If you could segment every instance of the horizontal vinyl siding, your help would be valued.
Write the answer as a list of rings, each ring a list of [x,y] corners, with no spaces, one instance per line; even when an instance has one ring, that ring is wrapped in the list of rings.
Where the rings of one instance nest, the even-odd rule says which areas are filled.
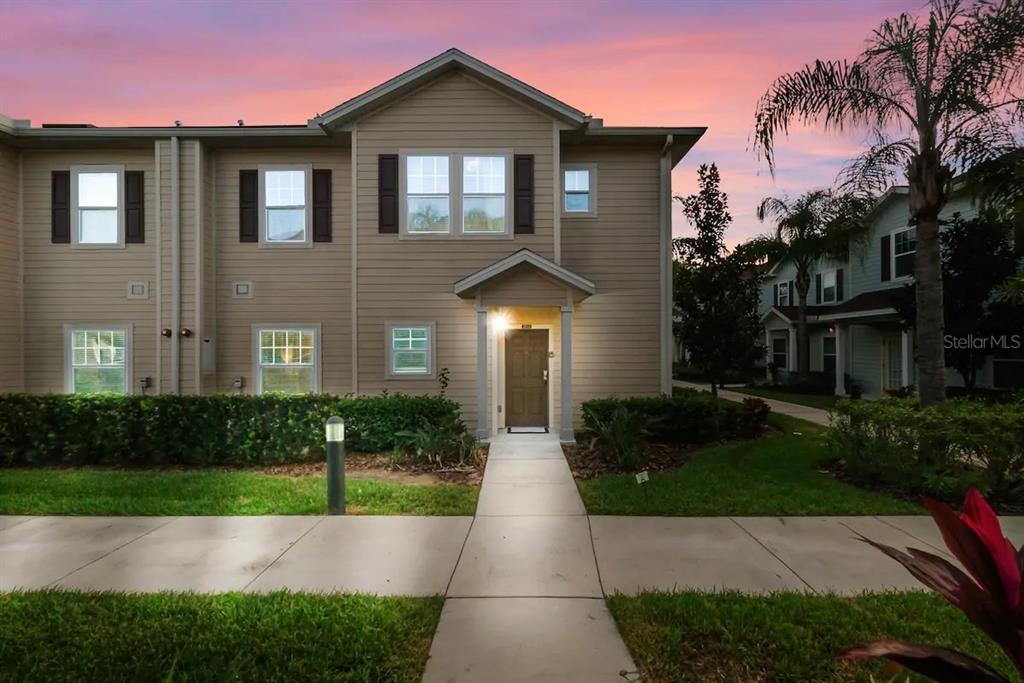
[[[113,325],[131,325],[133,330],[133,371],[130,387],[135,392],[139,376],[155,377],[155,249],[153,230],[156,209],[153,153],[150,149],[113,151],[23,151],[25,304],[25,389],[34,392],[64,392],[64,348],[63,325],[75,323],[103,323]],[[51,244],[51,171],[87,164],[123,164],[126,170],[140,170],[145,172],[144,199],[147,243],[109,249],[77,249],[69,244]],[[149,299],[131,300],[126,297],[128,281],[149,282]]]
[[[567,303],[567,287],[535,273],[531,266],[512,271],[481,289],[481,303],[486,306],[524,306],[561,307]]]
[[[386,322],[436,321],[436,367],[450,370],[449,396],[462,405],[464,416],[471,425],[476,423],[476,319],[474,303],[454,296],[453,283],[525,246],[548,258],[553,258],[553,121],[459,73],[442,77],[391,106],[357,123],[356,142],[358,158],[359,393],[373,394],[383,392],[433,393],[439,386],[433,379],[386,378]],[[427,150],[508,150],[515,154],[535,155],[535,233],[507,239],[409,239],[378,233],[377,156],[416,148]]]
[[[233,377],[245,377],[246,392],[255,391],[254,362],[252,355],[252,325],[261,323],[302,324],[317,323],[321,325],[321,348],[320,353],[321,391],[338,394],[351,392],[351,204],[350,150],[333,148],[312,150],[217,150],[214,154],[216,204],[215,219],[208,228],[216,233],[214,268],[217,350],[216,389],[223,392],[231,392]],[[332,173],[332,243],[315,243],[309,248],[284,248],[239,242],[239,171],[273,164],[312,164],[314,169],[330,169]],[[233,283],[239,281],[253,282],[253,298],[233,298]]]
[[[19,263],[18,204],[18,156],[14,149],[0,144],[0,346],[8,351],[0,356],[0,392],[19,391],[24,388],[21,356],[22,339],[21,320],[21,289]]]
[[[562,148],[562,163],[597,163],[597,218],[561,218],[562,265],[594,282],[597,294],[576,305],[573,317],[573,396],[577,416],[580,403],[589,399],[617,395],[656,395],[660,392],[659,337],[660,331],[659,270],[659,157],[657,149]]]

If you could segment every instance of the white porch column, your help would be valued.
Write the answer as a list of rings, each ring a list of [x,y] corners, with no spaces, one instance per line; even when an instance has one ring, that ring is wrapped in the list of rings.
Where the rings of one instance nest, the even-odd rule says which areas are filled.
[[[487,325],[487,308],[481,305],[478,297],[477,308],[477,382],[478,404],[476,437],[481,440],[491,438],[488,416],[487,348],[488,344]]]
[[[572,379],[572,315],[573,307],[567,304],[561,307],[561,412],[560,441],[564,443],[575,443],[573,424]]]
[[[846,342],[845,337],[847,333],[847,327],[836,325],[835,330],[835,385],[834,394],[837,396],[846,396],[844,384],[846,359]]]
[[[772,374],[769,366],[772,362],[773,357],[772,352],[772,339],[771,330],[765,328],[765,379],[770,382],[772,378]]]
[[[901,371],[901,387],[906,387],[910,385],[910,371],[911,353],[912,347],[910,333],[908,330],[901,330],[901,351],[900,355]]]
[[[787,370],[791,373],[795,373],[798,369],[797,328],[791,324],[788,331],[789,335],[788,352],[789,360]]]

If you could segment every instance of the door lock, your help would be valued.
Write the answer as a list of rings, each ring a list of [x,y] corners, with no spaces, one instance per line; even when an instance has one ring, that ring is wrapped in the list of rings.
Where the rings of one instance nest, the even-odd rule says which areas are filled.
[[[544,370],[543,371],[543,381],[546,383],[548,380],[548,370],[546,369]]]

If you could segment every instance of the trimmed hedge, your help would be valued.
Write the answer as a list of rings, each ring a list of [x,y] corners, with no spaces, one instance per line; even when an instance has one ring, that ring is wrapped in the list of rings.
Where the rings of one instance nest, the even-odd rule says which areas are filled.
[[[86,464],[132,466],[153,465],[259,465],[314,460],[323,457],[324,424],[328,416],[337,414],[346,420],[346,443],[352,450],[366,452],[389,451],[397,446],[396,433],[416,429],[431,423],[461,421],[458,404],[442,397],[395,395],[377,397],[343,398],[324,394],[296,396],[270,394],[257,396],[237,395],[185,396],[58,395],[0,394],[0,465],[25,465]]]
[[[616,409],[621,406],[631,412],[643,415],[647,421],[648,441],[667,444],[698,444],[711,442],[726,438],[748,438],[760,435],[767,422],[768,405],[759,399],[751,398],[739,403],[717,399],[707,392],[688,390],[678,391],[672,396],[610,398],[586,401],[582,405],[583,426],[590,432],[596,431],[601,423],[606,423]]]
[[[840,401],[833,412],[829,438],[836,457],[844,460],[846,476],[862,482],[896,487],[908,493],[923,494],[958,502],[971,485],[996,501],[1020,503],[1024,498],[1024,403],[994,403],[963,399],[948,400],[939,405],[923,408],[913,399],[885,398],[872,401]]]

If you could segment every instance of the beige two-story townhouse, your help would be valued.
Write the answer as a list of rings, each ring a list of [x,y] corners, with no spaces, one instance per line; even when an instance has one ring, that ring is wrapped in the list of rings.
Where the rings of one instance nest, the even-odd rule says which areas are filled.
[[[701,136],[705,128],[612,127],[454,48],[300,125],[127,127],[43,124],[0,118],[0,338],[0,391],[212,394],[280,391],[370,395],[384,392],[437,393],[444,384],[480,438],[514,427],[551,429],[570,442],[581,402],[596,397],[670,392],[671,352],[670,171]]]

